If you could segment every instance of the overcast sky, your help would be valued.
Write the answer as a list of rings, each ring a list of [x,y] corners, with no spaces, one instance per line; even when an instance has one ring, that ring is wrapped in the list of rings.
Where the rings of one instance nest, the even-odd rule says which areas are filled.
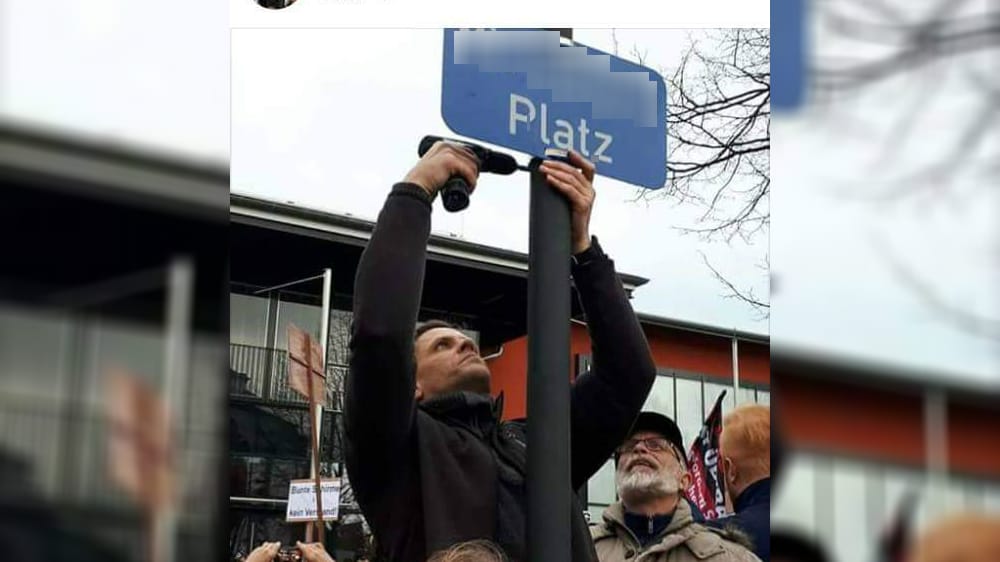
[[[251,29],[233,31],[232,191],[374,219],[391,185],[401,180],[416,160],[417,143],[424,134],[449,135],[441,116],[442,31],[436,30],[283,30]],[[633,203],[637,188],[599,176],[595,184],[598,195],[591,228],[622,271],[652,279],[635,293],[634,307],[643,312],[765,333],[768,324],[742,303],[721,298],[723,290],[700,260],[699,249],[732,276],[766,294],[766,276],[753,265],[762,260],[767,240],[762,237],[754,246],[709,244],[679,233],[674,227],[694,224],[696,209],[675,206],[666,200],[643,204]],[[527,252],[528,242],[528,176],[519,173],[509,177],[483,176],[467,211],[454,215],[435,207],[432,229],[441,234],[454,234],[471,241]],[[651,61],[675,62],[688,40],[685,31],[621,32],[618,41],[640,44]],[[611,32],[578,30],[574,39],[600,49],[611,50]]]
[[[373,218],[392,182],[400,180],[415,160],[416,143],[424,133],[447,133],[439,115],[440,31],[236,30],[232,35],[232,68],[217,24],[226,17],[226,5],[204,4],[197,18],[160,2],[123,3],[113,0],[35,2],[3,0],[0,22],[0,116],[85,135],[100,142],[120,143],[222,164],[232,154],[234,191]],[[765,287],[756,264],[765,253],[766,243],[730,247],[679,235],[671,227],[690,223],[695,211],[666,202],[630,203],[635,189],[600,177],[593,228],[623,271],[652,279],[635,293],[639,311],[771,334],[775,342],[954,373],[963,378],[998,381],[1000,354],[996,341],[964,332],[902,285],[878,249],[880,243],[951,301],[995,317],[998,310],[996,253],[998,195],[996,190],[966,189],[946,204],[879,205],[842,195],[845,187],[863,194],[869,182],[889,175],[881,147],[869,139],[883,137],[889,122],[886,99],[897,99],[890,93],[858,103],[851,114],[866,126],[847,129],[847,120],[812,109],[773,120],[771,265],[779,284],[770,325],[740,303],[721,298],[722,290],[700,262],[699,249],[738,283]],[[434,230],[497,246],[526,251],[526,179],[486,178],[467,212],[453,216],[435,209]],[[647,48],[650,66],[672,68],[686,33],[672,31],[619,32],[620,45]],[[926,160],[950,123],[940,122],[915,131],[900,169]],[[610,51],[610,31],[577,31],[578,41]],[[946,71],[939,82],[952,85],[954,104],[968,103]],[[227,126],[230,69],[232,80],[232,130]]]

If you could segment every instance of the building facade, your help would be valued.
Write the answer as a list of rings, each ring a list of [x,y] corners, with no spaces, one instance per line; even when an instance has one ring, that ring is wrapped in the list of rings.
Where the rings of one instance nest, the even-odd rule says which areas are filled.
[[[229,553],[217,540],[224,505],[217,493],[225,479],[220,468],[226,446],[223,423],[226,316],[227,170],[93,143],[88,140],[0,123],[0,221],[8,228],[0,268],[0,520],[6,559],[22,559],[8,539],[24,537],[34,555],[59,549],[71,555],[52,555],[51,559],[136,561],[148,559],[149,522],[138,502],[111,475],[115,459],[110,453],[108,374],[123,371],[143,382],[164,401],[173,421],[173,456],[180,475],[175,518],[164,534],[177,559],[221,559]]]
[[[913,496],[911,530],[916,534],[937,519],[958,512],[1000,513],[1000,387],[959,383],[952,374],[919,372],[784,349],[773,353],[777,421],[792,452],[777,487],[772,512],[772,530],[781,529],[814,538],[837,561],[874,560],[881,535],[892,526],[907,496]]]
[[[230,452],[231,543],[238,552],[261,540],[285,540],[302,536],[302,526],[282,523],[289,479],[309,476],[306,404],[286,387],[286,328],[291,322],[319,338],[324,313],[328,315],[327,405],[323,422],[323,473],[344,478],[341,421],[343,379],[346,367],[354,277],[360,255],[374,225],[368,221],[233,194],[231,201],[230,394],[231,447]],[[505,418],[525,416],[526,363],[527,255],[440,236],[431,235],[420,319],[443,318],[459,325],[478,342],[485,356],[491,356],[492,392],[505,394]],[[728,389],[725,408],[748,402],[769,403],[768,337],[646,315],[639,315],[659,373],[646,407],[676,418],[690,444],[719,393]],[[364,555],[363,525],[349,495],[342,504],[342,520],[330,526],[329,546],[338,561],[350,561]],[[580,493],[585,496],[592,520],[615,498],[611,460]],[[572,353],[575,360],[571,378],[588,367],[590,350],[582,309],[574,297],[571,326]],[[320,274],[326,267],[331,270],[330,308],[324,312]],[[634,275],[619,274],[628,294],[649,281]],[[739,386],[733,387],[733,367],[739,372]]]

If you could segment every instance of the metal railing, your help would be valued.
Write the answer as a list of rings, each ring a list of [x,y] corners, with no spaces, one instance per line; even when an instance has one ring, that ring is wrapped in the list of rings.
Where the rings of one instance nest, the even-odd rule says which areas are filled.
[[[229,395],[255,397],[268,401],[305,404],[307,400],[288,385],[287,366],[287,351],[240,344],[230,344],[229,353],[231,372]],[[344,377],[346,373],[347,365],[329,364],[326,367],[326,395],[325,407],[337,410],[342,410]]]
[[[104,404],[85,400],[73,400],[36,396],[1,396],[0,401],[0,458],[8,471],[14,470],[6,478],[24,477],[25,482],[17,484],[26,494],[37,495],[41,502],[59,509],[71,507],[92,517],[104,514],[108,517],[133,517],[137,511],[136,503],[113,480],[110,473],[108,446],[109,429]],[[182,516],[193,518],[203,517],[207,511],[194,506],[204,506],[204,495],[213,493],[218,486],[215,477],[220,454],[203,446],[216,440],[214,433],[206,436],[187,427],[180,427],[190,439],[175,453],[184,475]],[[6,508],[0,500],[0,513]]]

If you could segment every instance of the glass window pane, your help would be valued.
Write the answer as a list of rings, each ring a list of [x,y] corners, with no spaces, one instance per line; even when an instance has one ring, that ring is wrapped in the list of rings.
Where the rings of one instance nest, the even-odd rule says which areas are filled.
[[[983,508],[987,513],[1000,514],[1000,485],[990,485],[985,487],[985,490],[983,496]]]
[[[771,514],[772,522],[776,527],[793,529],[811,534],[815,532],[815,469],[812,459],[803,453],[790,458],[787,467],[781,490],[772,506]]]
[[[616,499],[616,494],[614,478],[615,470],[614,464],[612,460],[608,460],[588,482],[588,501],[601,504],[608,504],[613,503]]]
[[[699,433],[704,420],[703,413],[702,383],[699,381],[680,378],[675,380],[676,388],[676,397],[677,415],[675,419],[682,433],[685,448],[690,449],[691,444]]]
[[[735,408],[734,391],[732,385],[727,385],[715,383],[705,383],[703,399],[704,401],[704,417],[707,417],[719,396],[722,392],[726,392],[722,405],[722,415],[724,416]]]
[[[737,401],[736,405],[738,406],[746,404],[752,404],[756,403],[756,391],[752,388],[740,387],[737,394]]]
[[[260,347],[268,347],[266,330],[268,302],[266,298],[236,294],[230,294],[230,342],[236,344]]]
[[[163,376],[165,345],[165,336],[162,329],[143,324],[103,320],[93,323],[88,330],[87,345],[89,352],[86,380],[88,385],[87,398],[92,407],[102,411],[107,390],[106,377],[112,370],[121,368],[150,384],[153,389],[161,389],[163,385]]]
[[[881,530],[886,526],[885,487],[884,469],[878,465],[866,464],[860,464],[865,470],[865,485],[864,512],[868,527],[874,530]]]
[[[976,512],[980,512],[984,511],[984,496],[985,488],[982,482],[978,481],[974,481],[966,484],[963,488],[964,501],[967,508],[972,511]]]
[[[652,389],[642,409],[645,411],[654,411],[665,415],[673,419],[674,415],[674,380],[672,376],[656,376]]]
[[[7,396],[27,397],[34,396],[46,398],[64,398],[68,390],[63,386],[67,381],[63,374],[69,348],[71,329],[70,321],[65,315],[10,307],[5,304],[0,307],[0,374],[0,390]]]
[[[865,506],[866,478],[867,470],[853,463],[835,461],[833,465],[833,539],[830,543],[834,548],[836,560],[865,560],[872,554],[868,546],[873,542],[873,534],[878,532],[878,527],[871,528],[866,521]]]
[[[278,331],[276,349],[287,350],[287,331],[289,324],[293,324],[310,334],[319,341],[321,318],[320,307],[291,302],[283,302],[278,303],[277,322]]]
[[[970,507],[966,501],[966,497],[965,490],[969,483],[958,479],[953,479],[947,485],[945,493],[946,508],[948,512],[962,511]]]
[[[352,311],[331,309],[328,342],[328,362],[331,364],[346,366],[349,360],[349,344],[351,329]]]

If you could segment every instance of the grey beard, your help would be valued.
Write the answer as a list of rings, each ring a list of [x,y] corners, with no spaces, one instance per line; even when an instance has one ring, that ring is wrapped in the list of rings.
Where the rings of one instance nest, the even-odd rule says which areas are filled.
[[[668,471],[661,471],[653,473],[645,471],[634,471],[627,473],[616,471],[616,484],[619,496],[629,503],[634,503],[667,496],[677,494],[679,490],[679,485],[676,476]]]

